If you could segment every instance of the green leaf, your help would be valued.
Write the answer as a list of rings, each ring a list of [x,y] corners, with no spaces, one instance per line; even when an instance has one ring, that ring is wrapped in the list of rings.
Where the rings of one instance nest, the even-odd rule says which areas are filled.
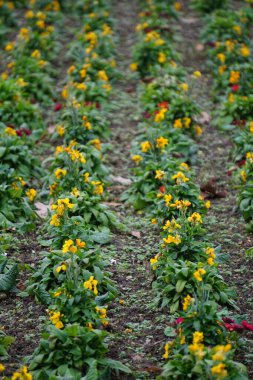
[[[178,293],[182,292],[184,288],[187,281],[183,280],[179,279],[181,280],[178,280],[176,286],[176,290]]]
[[[16,281],[18,274],[18,264],[14,264],[6,273],[2,274],[0,274],[0,292],[8,292],[12,290],[15,287]]]

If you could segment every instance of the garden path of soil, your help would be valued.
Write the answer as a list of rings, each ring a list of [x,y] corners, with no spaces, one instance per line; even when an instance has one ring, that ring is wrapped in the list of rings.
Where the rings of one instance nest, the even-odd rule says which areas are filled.
[[[168,323],[168,315],[149,309],[154,295],[151,290],[152,274],[149,268],[149,258],[154,256],[157,248],[157,232],[148,227],[148,221],[141,215],[136,215],[125,205],[119,202],[120,196],[126,187],[119,185],[111,188],[113,202],[119,203],[115,208],[128,228],[128,233],[114,234],[114,244],[107,249],[114,255],[116,262],[112,271],[119,293],[119,299],[111,307],[109,313],[112,338],[110,342],[110,356],[120,360],[134,369],[134,377],[138,379],[152,379],[156,377],[162,362],[162,347],[166,340],[163,331]],[[233,313],[243,315],[244,319],[251,321],[253,313],[253,298],[252,294],[253,282],[252,260],[246,257],[245,251],[253,245],[253,237],[245,232],[245,223],[236,208],[236,191],[227,171],[233,164],[230,158],[231,144],[229,137],[222,134],[209,122],[205,127],[200,141],[196,167],[197,180],[200,186],[214,179],[218,190],[224,197],[211,199],[212,206],[208,214],[206,225],[211,241],[222,246],[222,252],[230,258],[220,269],[228,284],[237,290],[237,304],[240,310]],[[116,176],[129,177],[130,156],[129,151],[131,142],[137,134],[135,116],[138,112],[138,96],[136,92],[136,81],[131,80],[127,74],[127,67],[131,61],[131,50],[136,36],[135,26],[138,22],[136,1],[114,1],[113,14],[117,21],[117,30],[119,38],[119,67],[125,78],[117,84],[117,93],[113,101],[118,105],[112,121],[113,135],[112,143],[113,147],[112,156],[109,160]],[[182,55],[183,64],[189,73],[199,69],[203,75],[192,93],[204,112],[210,115],[214,106],[210,97],[211,82],[203,49],[200,42],[201,19],[187,7],[188,1],[184,1],[184,8],[178,25],[181,42],[177,45]],[[250,370],[249,376],[253,379],[252,352],[252,334],[246,334],[248,340],[243,351],[238,354],[238,360],[242,360]],[[131,235],[131,231],[141,231],[140,239]],[[132,378],[121,376],[122,380]]]

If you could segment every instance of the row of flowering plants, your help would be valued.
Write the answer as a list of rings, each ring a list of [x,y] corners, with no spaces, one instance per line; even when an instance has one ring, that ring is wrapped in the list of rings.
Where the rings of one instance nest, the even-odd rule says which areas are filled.
[[[106,358],[108,334],[106,330],[108,304],[117,294],[106,268],[108,264],[101,255],[99,246],[109,241],[111,228],[122,228],[115,216],[103,202],[106,185],[105,180],[108,170],[102,161],[106,145],[99,140],[109,136],[109,127],[104,111],[108,105],[112,82],[117,76],[114,52],[113,20],[110,16],[107,1],[81,0],[76,2],[39,0],[28,2],[24,8],[26,27],[22,26],[13,40],[4,45],[4,49],[7,54],[6,69],[2,74],[1,89],[2,134],[4,143],[0,149],[4,164],[1,169],[6,176],[6,186],[2,180],[3,195],[12,202],[3,202],[0,210],[4,216],[4,227],[16,227],[20,224],[22,231],[32,228],[37,217],[33,204],[37,198],[48,205],[48,215],[42,226],[43,243],[48,249],[41,253],[41,261],[30,277],[23,295],[30,294],[47,309],[48,316],[38,347],[27,360],[28,365],[13,374],[12,379],[57,379],[64,378],[76,380],[83,378],[93,380],[117,376],[118,371],[131,372],[127,367],[116,361]],[[68,47],[66,58],[72,63],[67,70],[60,95],[51,90],[56,78],[55,62],[60,51],[59,31],[70,12],[80,26],[76,31],[75,37]],[[54,109],[56,117],[52,135],[52,143],[55,147],[55,153],[44,160],[43,165],[33,155],[40,141],[49,136],[43,118],[49,107]],[[37,189],[27,187],[28,180],[37,185]],[[1,375],[6,375],[5,366],[0,364]],[[27,219],[21,219],[23,203]],[[2,345],[6,356],[7,352],[0,340],[0,358]],[[10,199],[10,191],[16,193]]]
[[[207,18],[202,37],[207,49],[209,65],[213,76],[213,92],[214,100],[220,103],[223,106],[217,108],[215,114],[214,123],[220,127],[223,131],[229,132],[234,143],[234,147],[232,153],[232,157],[238,167],[242,168],[238,171],[233,168],[232,172],[235,171],[235,177],[239,177],[241,183],[238,201],[240,209],[245,220],[250,223],[248,228],[252,229],[253,208],[252,183],[252,144],[253,140],[252,105],[252,53],[251,30],[253,18],[252,2],[247,0],[246,4],[239,9],[219,10],[210,14]],[[227,174],[231,174],[230,170]]]
[[[210,202],[204,200],[196,183],[191,165],[195,162],[197,149],[196,140],[201,136],[202,130],[199,120],[200,108],[193,99],[191,90],[195,82],[202,74],[198,71],[188,74],[182,67],[176,50],[173,26],[180,15],[181,4],[171,1],[154,0],[141,2],[144,11],[140,13],[140,23],[136,28],[139,38],[133,53],[134,59],[130,69],[138,72],[141,80],[140,89],[140,101],[143,111],[143,118],[140,124],[140,132],[132,146],[132,159],[134,163],[132,170],[133,179],[132,184],[122,198],[129,202],[138,210],[146,210],[157,231],[161,230],[161,239],[160,248],[150,260],[154,275],[153,288],[155,293],[154,306],[166,309],[170,312],[169,322],[165,330],[168,340],[164,348],[164,367],[159,379],[248,379],[246,367],[235,361],[234,356],[238,343],[237,331],[253,328],[248,322],[229,318],[229,310],[236,307],[234,300],[235,293],[226,284],[218,269],[223,259],[219,247],[215,247],[209,240],[203,225],[206,212],[210,206]]]
[[[0,219],[1,227],[7,228],[13,227],[22,231],[30,230],[35,227],[36,214],[33,203],[37,195],[35,188],[43,174],[38,156],[34,154],[36,145],[45,131],[45,125],[43,113],[45,106],[53,103],[53,90],[54,78],[53,61],[56,57],[57,49],[56,36],[58,32],[57,28],[61,16],[59,3],[55,1],[53,6],[42,2],[31,2],[27,4],[2,1],[1,11],[8,12],[10,17],[4,16],[5,22],[9,21],[13,27],[10,40],[4,43],[3,50],[5,52],[0,80],[1,102],[0,112],[1,118],[0,128],[1,140],[0,152],[1,158],[1,167],[0,171],[1,181]],[[17,16],[25,18],[21,26],[16,22]]]

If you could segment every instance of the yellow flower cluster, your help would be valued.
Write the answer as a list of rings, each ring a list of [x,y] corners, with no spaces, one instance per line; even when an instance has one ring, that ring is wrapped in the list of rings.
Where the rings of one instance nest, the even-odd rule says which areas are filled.
[[[171,236],[173,235],[168,235],[168,237],[167,238],[163,238],[164,243],[168,244],[172,244],[179,245],[181,243],[181,239],[179,235]]]
[[[98,282],[94,277],[95,276],[92,276],[88,279],[90,280],[85,281],[83,285],[85,289],[87,289],[91,291],[96,295],[98,294],[98,288],[97,290]]]
[[[196,280],[200,282],[204,281],[203,280],[203,277],[202,276],[206,274],[206,271],[202,268],[200,268],[194,272],[193,275]]]
[[[48,312],[50,313],[50,320],[54,325],[56,328],[61,329],[64,327],[64,326],[61,320],[59,319],[64,316],[64,315],[57,311],[57,312],[52,311]]]
[[[68,252],[75,253],[76,253],[79,248],[84,248],[86,245],[86,243],[81,241],[81,239],[76,239],[76,245],[75,245],[73,240],[71,239],[67,239],[69,240],[65,240],[65,241],[62,248],[62,253],[65,254]]]

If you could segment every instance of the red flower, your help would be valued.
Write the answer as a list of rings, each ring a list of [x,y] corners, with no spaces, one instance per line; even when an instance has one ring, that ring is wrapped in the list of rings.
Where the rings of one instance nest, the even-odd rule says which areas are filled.
[[[228,331],[232,332],[233,331],[242,332],[244,329],[244,327],[240,325],[235,323],[229,324],[230,323],[225,323],[225,327]]]
[[[165,189],[166,191],[165,186],[161,186],[159,189],[161,193],[165,193]]]
[[[242,320],[241,325],[248,330],[253,331],[253,325],[247,322],[248,321],[243,321]]]
[[[145,119],[149,119],[151,116],[151,114],[147,111],[146,110],[143,114],[143,116]]]
[[[236,85],[232,85],[231,88],[232,91],[237,92],[238,91],[240,87],[239,84],[234,84]]]
[[[237,165],[240,169],[246,162],[246,160],[242,160],[238,162],[237,161]]]
[[[61,110],[62,106],[62,104],[61,103],[57,103],[54,108],[54,111],[58,112],[57,111]]]
[[[24,135],[22,134],[26,134],[28,136],[32,134],[32,131],[26,128],[20,128],[20,129],[16,131],[17,135],[21,137]]]
[[[165,101],[159,103],[156,105],[160,108],[164,108],[168,109],[169,107],[169,102]]]
[[[175,320],[176,324],[180,324],[184,322],[184,317],[179,317],[181,318],[178,318]]]
[[[226,323],[230,323],[228,324],[234,323],[236,322],[232,319],[228,317],[222,317],[222,320]]]

